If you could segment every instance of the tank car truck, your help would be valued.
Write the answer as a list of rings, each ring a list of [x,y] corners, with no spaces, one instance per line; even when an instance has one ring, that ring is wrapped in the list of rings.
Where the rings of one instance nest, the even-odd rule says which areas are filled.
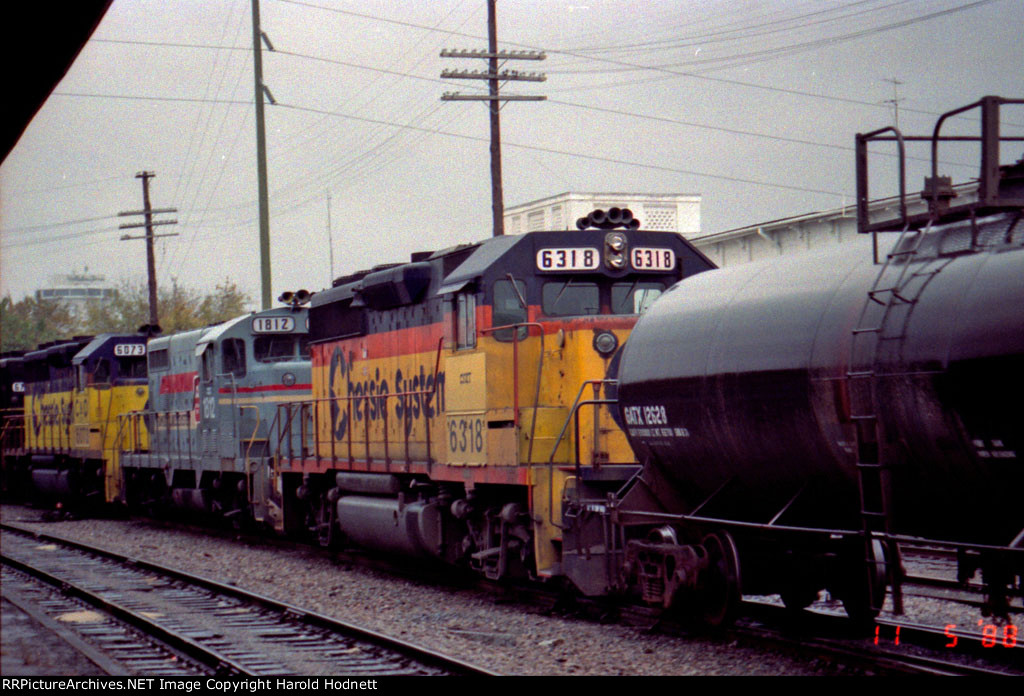
[[[122,418],[119,426],[121,475],[124,484],[117,500],[135,508],[164,511],[171,508],[241,524],[252,520],[270,523],[279,510],[267,489],[270,473],[268,455],[275,434],[288,431],[273,423],[277,402],[304,398],[310,394],[310,366],[308,354],[308,309],[300,304],[308,299],[308,293],[283,295],[286,306],[248,314],[209,327],[152,339],[148,347],[149,405]]]
[[[606,381],[637,318],[654,298],[680,279],[714,266],[679,235],[638,230],[630,212],[613,208],[596,221],[609,227],[497,237],[439,251],[413,254],[411,260],[346,276],[313,297],[310,312],[313,370],[313,400],[283,406],[281,419],[304,422],[302,441],[284,442],[275,454],[286,504],[285,530],[311,530],[324,545],[344,543],[469,566],[490,579],[562,576],[562,498],[578,479],[614,492],[639,468],[613,413],[596,407],[610,400]],[[621,230],[605,221],[611,212]]]

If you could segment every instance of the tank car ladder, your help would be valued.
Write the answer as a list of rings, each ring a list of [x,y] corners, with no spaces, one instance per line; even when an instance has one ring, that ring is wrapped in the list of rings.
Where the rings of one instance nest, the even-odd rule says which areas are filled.
[[[875,388],[878,375],[876,369],[882,342],[903,339],[903,328],[898,329],[895,334],[887,333],[897,307],[905,307],[908,313],[929,279],[939,271],[909,272],[910,267],[931,227],[930,222],[924,230],[904,229],[892,251],[888,254],[869,291],[856,326],[852,331],[850,361],[847,377],[850,417],[855,426],[856,440],[857,471],[862,529],[865,543],[865,561],[868,574],[869,599],[872,606],[876,604],[874,577],[878,575],[878,565],[886,562],[873,549],[876,534],[888,542],[892,534],[890,465],[885,460],[879,438]],[[887,580],[892,588],[894,613],[903,613],[901,585],[901,562],[898,544],[890,542],[886,551],[889,558],[886,567]],[[914,279],[926,278],[914,287]]]

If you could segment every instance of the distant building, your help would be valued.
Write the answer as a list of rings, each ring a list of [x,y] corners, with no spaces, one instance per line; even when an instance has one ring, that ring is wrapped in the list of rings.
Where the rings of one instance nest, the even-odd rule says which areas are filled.
[[[107,282],[104,275],[89,274],[87,266],[81,273],[73,272],[69,274],[51,276],[48,287],[37,289],[35,293],[36,300],[60,301],[64,303],[73,317],[84,316],[90,304],[110,302],[117,294],[117,290]]]
[[[607,210],[612,207],[629,208],[635,217],[640,220],[642,229],[680,233],[689,239],[700,234],[700,208],[701,198],[699,194],[581,193],[567,192],[557,195],[506,208],[504,214],[505,234],[516,234],[544,230],[552,231],[577,229],[576,221],[597,209]]]
[[[824,249],[852,241],[858,237],[856,208],[852,205],[825,211],[806,214],[689,238],[692,243],[720,267],[730,266],[795,253]],[[899,196],[872,201],[869,205],[869,215],[872,221],[890,220],[899,218]],[[927,211],[927,203],[917,195],[908,192],[907,199],[908,216]],[[977,196],[977,183],[954,187],[959,198]]]

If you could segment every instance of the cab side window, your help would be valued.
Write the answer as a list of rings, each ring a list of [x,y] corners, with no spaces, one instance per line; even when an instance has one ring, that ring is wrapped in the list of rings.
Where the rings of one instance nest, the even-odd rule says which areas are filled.
[[[462,293],[456,297],[456,348],[470,348],[476,346],[476,298],[474,294]]]
[[[526,294],[526,287],[523,281],[515,280],[515,287],[510,280],[499,280],[494,283],[493,300],[492,325],[496,327],[526,322],[528,320],[527,309],[523,306]],[[492,333],[497,340],[508,342],[513,340],[513,329],[505,329]],[[528,331],[527,327],[522,327],[518,330],[519,334],[518,340],[524,340]]]
[[[201,362],[202,382],[212,382],[214,374],[213,359],[213,354],[214,352],[212,347],[208,344],[201,357]]]
[[[245,344],[244,340],[239,338],[232,338],[223,340],[221,345],[222,357],[222,371],[226,374],[231,374],[237,377],[244,377],[246,373]]]

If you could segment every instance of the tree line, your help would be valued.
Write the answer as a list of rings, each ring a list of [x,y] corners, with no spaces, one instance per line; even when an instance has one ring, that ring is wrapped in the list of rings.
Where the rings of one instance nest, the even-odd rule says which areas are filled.
[[[102,333],[132,333],[149,322],[148,289],[147,284],[124,281],[113,298],[102,301],[90,301],[85,312],[75,314],[68,304],[60,300],[43,299],[29,296],[15,303],[9,295],[0,299],[0,352],[34,349],[39,344],[80,335],[96,335]],[[224,280],[210,294],[175,284],[158,290],[159,321],[164,333],[173,333],[197,328],[221,322],[246,312],[252,299],[232,282]]]

